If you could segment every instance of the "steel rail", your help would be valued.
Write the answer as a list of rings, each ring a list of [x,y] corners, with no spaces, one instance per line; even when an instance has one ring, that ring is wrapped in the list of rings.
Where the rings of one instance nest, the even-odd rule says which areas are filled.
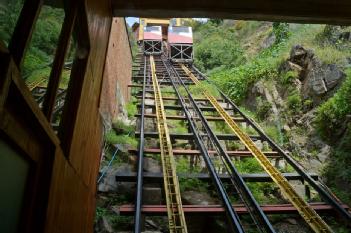
[[[225,211],[230,224],[231,230],[238,233],[244,233],[244,231],[238,215],[235,211],[224,188],[223,184],[220,179],[211,160],[208,152],[197,130],[194,122],[187,108],[183,98],[181,96],[172,78],[170,69],[173,67],[165,64],[165,59],[162,59],[163,64],[167,68],[167,72],[171,81],[177,97],[179,101],[188,120],[190,128],[195,138],[195,142],[198,148],[201,152],[203,158],[206,164],[207,168],[217,190],[217,192],[221,200],[222,200]]]
[[[187,228],[185,220],[184,212],[182,206],[179,184],[176,172],[176,168],[172,150],[172,145],[169,134],[163,103],[161,91],[158,82],[156,74],[155,62],[153,56],[150,56],[150,63],[153,87],[155,100],[157,119],[157,123],[159,134],[160,145],[161,151],[161,158],[163,171],[164,185],[166,200],[168,216],[169,226],[169,231],[172,233],[187,233]]]
[[[134,233],[140,233],[141,231],[141,225],[142,219],[141,215],[143,188],[143,171],[144,149],[144,123],[145,107],[146,85],[146,80],[147,72],[146,74],[147,59],[148,58],[144,57],[144,77],[142,98],[141,109],[140,130],[140,135],[138,151],[138,158],[137,179],[137,188],[135,204],[134,228]]]
[[[263,130],[251,119],[246,116],[230,98],[219,89],[217,85],[210,80],[208,80],[206,76],[199,71],[196,67],[192,66],[193,70],[194,70],[204,79],[215,86],[221,95],[226,101],[228,103],[233,107],[233,110],[246,119],[250,126],[252,126],[260,136],[264,138],[274,150],[276,150],[288,163],[290,165],[303,177],[306,182],[310,185],[321,195],[322,199],[331,205],[344,220],[348,225],[351,225],[351,213],[347,211],[336,197],[322,186],[325,186],[319,181],[314,180],[305,170],[304,168],[289,155],[277,144],[263,132]]]
[[[230,175],[232,179],[235,188],[241,195],[241,197],[247,208],[251,216],[253,221],[258,225],[262,227],[257,229],[261,232],[275,232],[273,227],[255,199],[251,192],[247,186],[239,173],[233,164],[229,156],[217,137],[209,125],[209,124],[193,97],[188,88],[184,83],[184,82],[180,77],[178,73],[177,74],[178,79],[184,88],[190,100],[193,105],[195,110],[200,118],[204,126],[206,131],[210,137],[211,140],[214,144],[220,155],[225,161],[230,171]]]
[[[332,230],[317,213],[313,208],[311,208],[305,200],[301,197],[298,194],[290,184],[287,179],[282,176],[278,169],[275,168],[268,159],[261,151],[246,133],[240,129],[240,128],[223,108],[211,94],[207,90],[203,90],[203,94],[208,98],[211,103],[225,120],[234,133],[238,136],[240,140],[252,153],[257,160],[267,173],[271,176],[274,181],[279,187],[283,193],[290,201],[295,207],[298,211],[301,216],[312,229],[316,232],[327,232],[325,233],[333,232]],[[182,65],[182,68],[188,76],[197,86],[201,83],[197,78],[186,66]]]

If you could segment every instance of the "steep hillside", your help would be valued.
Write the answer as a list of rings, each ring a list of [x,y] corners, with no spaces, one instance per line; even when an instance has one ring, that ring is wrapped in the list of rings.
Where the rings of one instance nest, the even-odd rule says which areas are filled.
[[[350,122],[351,112],[351,28],[325,25],[306,25],[279,23],[224,20],[211,20],[195,27],[195,63],[200,69],[208,74],[217,84],[221,88],[254,119],[258,122],[271,137],[284,148],[288,149],[297,160],[308,170],[319,173],[338,196],[351,205],[351,164],[350,149],[351,126]]]

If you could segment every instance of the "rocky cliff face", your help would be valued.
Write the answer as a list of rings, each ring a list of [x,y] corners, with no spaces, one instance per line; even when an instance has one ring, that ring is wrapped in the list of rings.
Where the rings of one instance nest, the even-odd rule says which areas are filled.
[[[275,124],[284,136],[286,141],[280,143],[287,149],[293,152],[294,155],[301,159],[301,163],[309,170],[321,174],[325,164],[331,154],[332,148],[320,139],[316,131],[314,124],[314,120],[316,116],[316,108],[322,103],[335,94],[347,76],[343,71],[343,67],[340,67],[336,64],[324,64],[312,50],[299,45],[294,45],[291,49],[289,58],[282,62],[279,68],[279,75],[283,76],[291,72],[295,76],[290,78],[288,84],[284,84],[276,80],[269,80],[261,79],[253,85],[243,104],[247,108],[257,113],[259,118],[268,124]],[[295,109],[291,109],[289,102],[289,95],[294,92],[300,102],[301,108]]]
[[[316,106],[327,99],[334,94],[346,76],[344,72],[335,64],[326,64],[322,63],[320,59],[314,54],[313,50],[306,49],[300,45],[295,45],[291,50],[289,58],[282,64],[280,68],[280,72],[284,72],[293,71],[298,74],[298,79],[296,80],[296,84],[304,100],[311,98],[313,101],[314,106]]]

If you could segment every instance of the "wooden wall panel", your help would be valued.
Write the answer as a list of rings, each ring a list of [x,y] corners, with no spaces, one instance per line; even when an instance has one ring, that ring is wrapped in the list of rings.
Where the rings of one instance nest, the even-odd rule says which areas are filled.
[[[55,157],[55,164],[52,181],[52,191],[50,195],[49,209],[49,213],[46,224],[46,232],[54,233],[73,232],[92,232],[93,228],[94,215],[95,209],[91,207],[95,205],[95,195],[91,192],[91,188],[85,185],[81,178],[66,160],[61,150],[57,150]]]
[[[77,122],[75,126],[71,149],[69,155],[69,159],[73,167],[82,178],[86,185],[93,188],[95,193],[96,177],[100,160],[102,137],[101,123],[98,109],[99,97],[101,88],[103,69],[105,61],[109,35],[111,24],[111,13],[109,7],[108,1],[101,1],[87,0],[87,12],[89,29],[90,43],[90,52],[86,76],[84,81],[82,95],[82,101],[79,106],[77,118]]]
[[[101,1],[87,0],[86,4],[89,32],[90,51],[88,59],[88,64],[82,87],[81,97],[81,101],[78,106],[78,110],[71,143],[69,153],[64,155],[59,147],[56,152],[47,218],[46,233],[66,233],[70,232],[81,233],[86,233],[93,232],[93,227],[95,212],[95,204],[96,182],[99,166],[102,144],[102,124],[99,113],[99,99],[102,83],[103,71],[112,19],[109,1]]]

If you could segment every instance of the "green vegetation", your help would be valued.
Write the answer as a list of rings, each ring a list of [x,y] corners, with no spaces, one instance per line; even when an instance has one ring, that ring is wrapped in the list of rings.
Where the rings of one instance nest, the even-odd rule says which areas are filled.
[[[301,95],[297,92],[293,92],[287,97],[287,101],[288,111],[289,111],[293,114],[297,114],[300,110],[301,112],[302,104]]]
[[[284,85],[288,86],[292,84],[295,79],[297,79],[299,74],[298,73],[295,69],[294,71],[289,71],[285,73],[281,74],[281,81]]]
[[[198,68],[207,73],[210,77],[234,102],[238,104],[246,115],[257,121],[270,138],[284,147],[290,147],[291,131],[306,138],[306,130],[298,125],[292,129],[286,128],[282,131],[282,126],[290,126],[304,113],[318,107],[314,125],[322,139],[330,144],[333,149],[332,155],[324,170],[324,175],[328,180],[328,184],[337,195],[347,203],[351,203],[351,189],[346,187],[351,187],[351,168],[351,160],[349,159],[351,135],[350,117],[351,111],[351,71],[348,60],[351,56],[351,43],[340,36],[340,32],[349,32],[351,27],[340,27],[325,25],[274,23],[226,20],[222,21],[214,21],[198,25],[195,29],[195,61]],[[293,46],[300,44],[306,49],[311,49],[321,62],[327,64],[335,64],[346,71],[347,77],[341,87],[332,98],[324,102],[319,107],[311,98],[301,94],[299,75],[298,71],[280,72],[282,63],[290,56],[290,51]],[[272,121],[272,105],[261,97],[252,96],[253,85],[262,80],[266,85],[271,84],[276,86],[280,95],[283,99],[283,109],[280,116],[275,116]],[[235,164],[241,172],[259,172],[261,168],[255,160],[243,160]],[[270,199],[263,190],[267,189],[267,194],[275,191],[273,187],[264,187],[260,184],[250,184],[250,188],[258,200]],[[272,36],[276,37],[273,43],[263,46],[264,39]],[[236,143],[226,142],[228,148],[240,148]],[[319,153],[315,148],[308,152],[313,156]],[[216,130],[226,131],[221,125],[216,125]],[[242,106],[250,102],[249,111]],[[292,167],[288,167],[283,171],[291,171]],[[249,134],[250,130],[243,129]]]
[[[4,42],[7,46],[9,43],[14,29],[21,10],[23,5],[23,0],[14,0],[12,1],[8,1],[5,3],[1,3],[0,6],[0,37]]]
[[[332,142],[338,138],[343,132],[343,126],[347,117],[351,112],[351,69],[346,70],[347,77],[342,86],[334,96],[320,106],[317,111],[317,115],[315,123],[318,131],[322,138],[327,141]]]
[[[202,192],[208,192],[209,185],[208,183],[195,178],[183,178],[179,177],[179,183],[181,192],[187,191],[190,190]],[[200,172],[200,168],[196,167],[190,168],[189,161],[187,158],[180,158],[176,160],[176,167],[177,173],[196,173]]]
[[[339,144],[334,150],[327,165],[324,170],[324,175],[328,178],[327,183],[333,192],[335,192],[338,197],[347,204],[351,205],[351,159],[350,155],[351,147],[351,123],[349,123],[346,131],[344,135],[341,139]]]
[[[124,123],[126,122],[122,122],[124,121],[117,119],[119,120],[114,121],[112,124],[113,129],[118,133],[125,134],[133,133],[135,127],[133,126],[135,125],[128,125]]]
[[[243,56],[243,51],[240,46],[236,41],[235,32],[234,28],[227,27],[228,30],[223,30],[223,27],[219,27],[220,21],[209,21],[208,23],[201,25],[198,29],[194,39],[195,41],[195,62],[196,66],[203,70],[211,70],[220,67],[227,68],[242,64],[245,60]]]
[[[264,203],[267,204],[272,203],[276,203],[280,200],[276,198],[276,197],[272,195],[275,191],[277,189],[274,184],[275,183],[268,183],[266,182],[256,183],[251,182],[247,184],[250,190],[255,198],[260,204]]]
[[[264,120],[265,119],[270,115],[271,109],[271,105],[268,101],[264,100],[260,97],[256,97],[257,109],[257,113],[256,111],[257,116],[260,120]]]
[[[257,81],[262,78],[268,79],[272,78],[276,78],[278,74],[274,63],[272,59],[267,60],[265,59],[257,59],[243,65],[227,70],[219,71],[221,72],[212,73],[211,78],[231,99],[238,103],[240,103],[247,95],[249,88]]]
[[[263,168],[261,166],[258,161],[254,158],[246,158],[238,161],[236,160],[233,161],[235,165],[235,166],[240,173],[259,173],[264,172]]]
[[[133,217],[129,216],[121,216],[116,213],[112,208],[113,206],[125,204],[130,203],[133,201],[134,197],[132,195],[112,194],[114,193],[106,195],[104,199],[100,201],[102,202],[98,202],[98,205],[96,209],[95,222],[95,224],[102,220],[102,218],[104,218],[110,223],[112,228],[119,231],[124,230],[129,230],[133,225]]]
[[[63,9],[55,8],[45,5],[44,5],[41,10],[29,45],[21,69],[22,74],[27,83],[31,83],[44,78],[44,82],[40,85],[46,85],[50,72],[53,59],[56,49],[60,32],[64,19],[64,13]],[[9,1],[0,4],[0,39],[4,41],[7,46],[9,43],[18,18],[23,5],[23,0],[17,0],[13,1]],[[62,76],[62,81],[60,85],[61,88],[67,88],[70,71],[68,70],[64,70]],[[66,61],[70,63],[73,59],[75,46],[73,40],[72,40]]]
[[[188,129],[184,120],[167,120],[167,123],[170,133],[180,133],[178,134],[188,133]]]
[[[128,125],[122,121],[120,120],[116,120],[112,125],[112,129],[105,134],[105,141],[110,144],[114,144],[129,145],[133,147],[137,147],[137,141],[134,136],[134,130],[133,132],[134,126],[132,125]]]
[[[203,94],[204,91],[206,91],[215,97],[220,97],[220,94],[216,87],[206,81],[202,81],[197,85],[191,85],[189,88],[190,93],[195,97],[202,98],[200,97],[204,97]]]
[[[129,118],[133,118],[135,115],[136,113],[137,115],[137,105],[136,107],[137,101],[135,97],[131,97],[133,98],[126,104],[126,108],[127,112]]]
[[[115,131],[114,130],[110,130],[110,131],[106,133],[105,138],[106,142],[110,143],[111,144],[117,144],[130,145],[134,147],[138,146],[137,145],[137,141],[134,137],[131,137],[127,135],[117,135]]]

